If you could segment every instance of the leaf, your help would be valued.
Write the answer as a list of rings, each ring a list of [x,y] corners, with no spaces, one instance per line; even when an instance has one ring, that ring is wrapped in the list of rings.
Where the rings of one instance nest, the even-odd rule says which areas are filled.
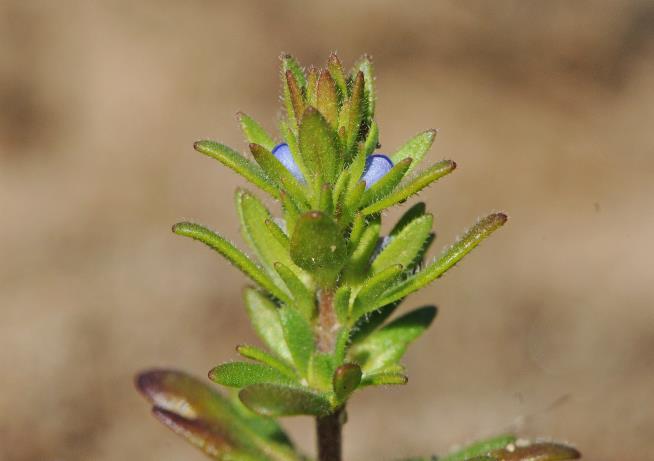
[[[225,453],[235,454],[246,460],[260,460],[292,461],[299,459],[279,425],[256,416],[245,419],[229,401],[203,382],[180,371],[160,369],[152,369],[139,374],[136,380],[136,386],[146,399],[154,405],[153,414],[165,425],[213,458],[222,460]]]
[[[292,305],[301,312],[304,317],[309,320],[313,319],[316,313],[315,295],[295,274],[295,273],[286,266],[281,263],[277,262],[274,266],[276,270],[288,288],[293,298]]]
[[[365,153],[365,157],[371,155],[377,147],[379,143],[379,131],[377,123],[373,120],[372,120],[363,145],[363,152]]]
[[[275,284],[262,268],[255,263],[233,245],[221,236],[198,224],[187,222],[182,222],[174,225],[172,230],[176,234],[189,237],[201,242],[218,252],[222,255],[254,281],[274,296],[284,302],[289,301],[289,297],[281,290]]]
[[[373,333],[353,348],[351,353],[366,372],[383,369],[398,362],[404,354],[409,344],[419,337],[429,326],[433,320],[437,311],[434,306],[427,306],[412,311],[406,314]]]
[[[376,303],[377,307],[399,300],[425,286],[441,276],[496,230],[506,223],[508,216],[502,213],[494,213],[478,221],[479,222],[463,235],[464,236],[448,249],[434,262],[421,271],[397,285],[389,289]]]
[[[297,376],[294,370],[281,360],[258,348],[250,345],[239,345],[236,349],[239,354],[244,357],[267,365],[275,369],[293,381],[297,380]]]
[[[338,125],[338,98],[336,85],[329,71],[325,69],[321,71],[317,86],[317,103],[316,107],[325,118],[334,130]]]
[[[254,384],[259,383],[291,384],[292,382],[284,375],[274,368],[264,364],[243,362],[229,362],[214,367],[209,373],[209,378],[215,383],[230,387],[241,388]]]
[[[299,209],[287,193],[281,190],[280,196],[280,200],[282,204],[282,208],[284,213],[284,218],[286,225],[287,234],[292,235],[295,225],[300,213]]]
[[[248,115],[242,112],[238,112],[237,117],[248,143],[253,143],[258,144],[267,149],[272,151],[276,144],[272,138],[261,125]]]
[[[304,102],[304,98],[302,94],[302,89],[300,84],[291,70],[286,70],[286,86],[288,89],[288,96],[290,99],[290,104],[293,111],[293,117],[289,116],[289,120],[298,120],[302,119],[302,115],[304,112],[305,107]]]
[[[365,112],[364,101],[364,75],[360,70],[354,77],[349,105],[348,124],[346,127],[347,137],[347,151],[350,152],[358,140],[360,132],[361,124]]]
[[[361,368],[357,364],[349,363],[348,364],[344,364],[338,367],[334,373],[333,378],[333,390],[338,401],[342,403],[355,391],[361,382],[362,374]]]
[[[526,446],[515,446],[498,449],[490,452],[491,456],[499,461],[560,461],[567,460],[578,459],[582,456],[575,448],[556,443],[536,443]]]
[[[339,321],[339,322],[344,323],[347,321],[349,313],[349,303],[351,292],[351,288],[346,285],[341,285],[336,291],[334,297],[334,310]]]
[[[260,145],[256,144],[250,144],[250,149],[255,159],[267,176],[275,180],[277,184],[287,191],[296,202],[302,204],[307,203],[307,199],[304,188],[292,173],[273,155],[271,151]]]
[[[284,335],[278,310],[274,303],[260,293],[248,287],[245,291],[245,301],[247,313],[252,324],[257,334],[268,348],[280,358],[288,363],[293,363],[293,359],[285,341]]]
[[[352,253],[345,268],[344,275],[345,279],[351,284],[358,284],[366,275],[370,265],[370,259],[376,248],[379,238],[380,224],[376,223],[371,223],[363,232],[358,244]]]
[[[404,268],[401,264],[394,264],[367,279],[362,286],[355,300],[352,308],[351,321],[353,322],[362,316],[374,310],[378,307],[376,303],[377,298],[390,286],[399,278]]]
[[[389,207],[406,200],[411,196],[416,194],[433,182],[452,172],[456,167],[456,163],[449,160],[444,160],[423,171],[417,176],[404,184],[402,184],[392,193],[380,200],[367,206],[362,212],[365,216],[377,213]]]
[[[296,367],[303,376],[307,376],[308,365],[311,356],[315,349],[315,344],[313,332],[311,326],[305,318],[296,310],[286,306],[280,309],[280,317],[285,340]]]
[[[291,387],[272,384],[255,384],[245,388],[239,392],[239,396],[242,402],[253,411],[263,416],[273,417],[278,416],[305,415],[310,415],[321,416],[329,414],[331,410],[331,406],[327,398],[322,395],[305,388]]]
[[[408,381],[408,377],[402,373],[398,372],[391,371],[391,372],[380,371],[375,373],[368,374],[364,374],[361,381],[360,387],[370,386],[389,385],[405,385]]]
[[[274,269],[274,262],[280,262],[290,267],[298,276],[302,275],[300,269],[294,265],[289,256],[288,252],[280,242],[271,235],[265,224],[265,220],[271,220],[272,216],[260,200],[245,190],[238,190],[236,194],[236,204],[241,223],[241,230],[244,238],[256,254],[269,275],[281,289],[285,289],[284,283]],[[288,303],[289,299],[286,295],[283,301]]]
[[[343,68],[341,63],[338,57],[335,53],[331,53],[328,59],[328,64],[327,62],[328,69],[336,85],[339,92],[339,98],[341,102],[348,97],[348,93],[346,80]]]
[[[422,160],[434,141],[437,131],[432,129],[418,134],[408,141],[394,153],[390,156],[394,164],[395,164],[407,158],[413,158],[413,163],[410,169],[410,171],[417,167]]]
[[[288,250],[290,246],[290,243],[288,237],[275,221],[272,219],[265,219],[264,223],[271,236],[285,249]]]
[[[315,109],[309,106],[304,113],[299,130],[299,146],[302,160],[308,172],[307,181],[313,185],[316,194],[324,182],[334,183],[337,174],[336,167],[338,163],[338,142],[336,134],[324,117]]]
[[[308,69],[307,76],[306,97],[308,104],[315,107],[317,102],[317,85],[319,70],[312,65]]]
[[[321,352],[314,352],[310,360],[308,371],[308,381],[310,386],[323,392],[330,392],[332,389],[332,377],[334,370],[333,357],[329,354]]]
[[[365,206],[372,202],[379,200],[392,192],[400,182],[408,170],[412,162],[412,159],[408,158],[397,163],[383,176],[369,188],[365,192],[361,200],[360,206]]]
[[[281,59],[283,72],[291,71],[300,88],[305,88],[307,84],[303,69],[299,62],[292,55],[288,54],[282,54]]]
[[[389,237],[390,241],[373,261],[371,267],[371,271],[373,274],[377,273],[393,264],[400,264],[405,267],[409,267],[420,253],[431,232],[433,218],[431,214],[425,214],[415,219],[404,227],[399,233]]]
[[[418,202],[405,211],[405,212],[391,230],[389,234],[390,236],[394,236],[404,229],[404,227],[411,223],[414,220],[422,216],[426,213],[426,206],[424,202]]]
[[[494,450],[503,448],[516,441],[516,437],[510,434],[506,434],[490,438],[476,442],[457,451],[440,458],[439,461],[465,461],[472,458],[485,455]]]
[[[343,265],[347,256],[345,240],[336,223],[331,217],[318,211],[312,211],[302,215],[298,220],[291,238],[290,251],[291,258],[300,267],[317,276],[320,282],[324,284],[330,284]]]
[[[374,86],[374,71],[371,56],[365,55],[357,62],[356,68],[358,69],[363,73],[365,86],[364,87],[365,109],[365,120],[370,121],[374,119],[376,96]]]
[[[275,198],[279,197],[279,191],[265,174],[261,168],[247,159],[237,152],[226,146],[212,141],[203,140],[195,143],[194,146],[195,150],[207,156],[217,160],[226,166],[242,176],[250,182]]]

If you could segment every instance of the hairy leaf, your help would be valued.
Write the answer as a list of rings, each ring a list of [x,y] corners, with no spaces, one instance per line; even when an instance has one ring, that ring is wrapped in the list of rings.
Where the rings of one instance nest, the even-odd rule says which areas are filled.
[[[287,302],[291,299],[282,291],[264,271],[262,268],[255,263],[228,241],[219,235],[198,224],[186,222],[182,222],[173,226],[173,232],[179,235],[190,237],[203,243],[221,254],[255,282],[274,296],[282,301]]]
[[[398,362],[404,354],[409,344],[419,337],[429,326],[433,320],[437,311],[434,306],[427,306],[412,311],[406,314],[373,333],[353,348],[352,353],[356,360],[366,372],[380,370]]]
[[[311,415],[320,416],[328,414],[331,410],[331,406],[328,399],[323,395],[310,390],[306,388],[292,387],[272,384],[254,384],[241,390],[239,394],[242,402],[253,411],[263,416],[273,417],[278,416],[305,415]]]
[[[257,291],[248,287],[245,291],[245,301],[247,313],[256,332],[263,342],[270,350],[287,363],[293,363],[293,359],[289,350],[286,344],[279,314],[279,310],[273,302]]]

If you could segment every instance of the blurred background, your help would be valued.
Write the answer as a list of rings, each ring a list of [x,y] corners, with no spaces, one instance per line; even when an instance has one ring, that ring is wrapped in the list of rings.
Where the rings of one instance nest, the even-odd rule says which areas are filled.
[[[236,2],[204,1],[62,1],[0,0],[0,368],[0,460],[200,460],[204,457],[156,422],[131,383],[136,371],[153,366],[177,367],[202,377],[217,363],[235,358],[234,344],[255,341],[240,300],[244,278],[216,254],[170,232],[170,225],[185,218],[205,223],[240,242],[232,191],[245,181],[191,149],[193,140],[211,137],[242,150],[246,147],[234,114],[243,109],[274,131],[279,110],[278,56],[285,50],[307,64],[323,64],[334,49],[348,67],[365,51],[376,61],[382,152],[391,152],[417,131],[440,128],[430,159],[453,158],[459,169],[421,196],[435,215],[438,238],[433,255],[485,212],[507,210],[510,223],[448,275],[404,304],[404,308],[435,302],[441,309],[433,328],[411,348],[406,360],[411,379],[407,387],[379,389],[358,394],[351,403],[344,444],[348,460],[383,460],[447,450],[455,444],[506,431],[573,442],[591,460],[654,459],[654,325],[652,260],[654,221],[654,3],[643,1],[422,1]],[[285,420],[300,447],[313,451],[313,425],[308,418]]]

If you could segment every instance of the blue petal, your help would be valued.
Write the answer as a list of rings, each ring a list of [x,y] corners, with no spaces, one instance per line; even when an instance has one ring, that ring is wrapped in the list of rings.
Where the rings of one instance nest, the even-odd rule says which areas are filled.
[[[291,151],[287,143],[280,143],[273,149],[272,153],[294,177],[304,184],[305,181],[303,175],[293,157]]]
[[[393,166],[392,161],[387,156],[380,154],[375,154],[367,157],[363,174],[361,178],[366,184],[366,190],[370,187],[390,171]]]

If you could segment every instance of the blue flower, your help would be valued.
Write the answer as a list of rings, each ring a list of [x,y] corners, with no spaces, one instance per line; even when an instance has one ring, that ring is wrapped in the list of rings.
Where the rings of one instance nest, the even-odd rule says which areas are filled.
[[[387,156],[380,154],[374,154],[367,157],[363,174],[361,178],[366,184],[366,189],[370,188],[375,183],[378,181],[392,169],[394,163]]]
[[[361,178],[366,184],[366,189],[369,188],[378,181],[392,169],[393,163],[390,158],[382,154],[374,154],[367,157],[363,173]],[[292,175],[302,183],[306,183],[305,179],[294,158],[287,143],[280,143],[273,149],[272,153]]]
[[[305,180],[303,175],[293,157],[291,151],[287,143],[281,143],[274,147],[272,153],[292,175],[301,182],[305,184]]]

